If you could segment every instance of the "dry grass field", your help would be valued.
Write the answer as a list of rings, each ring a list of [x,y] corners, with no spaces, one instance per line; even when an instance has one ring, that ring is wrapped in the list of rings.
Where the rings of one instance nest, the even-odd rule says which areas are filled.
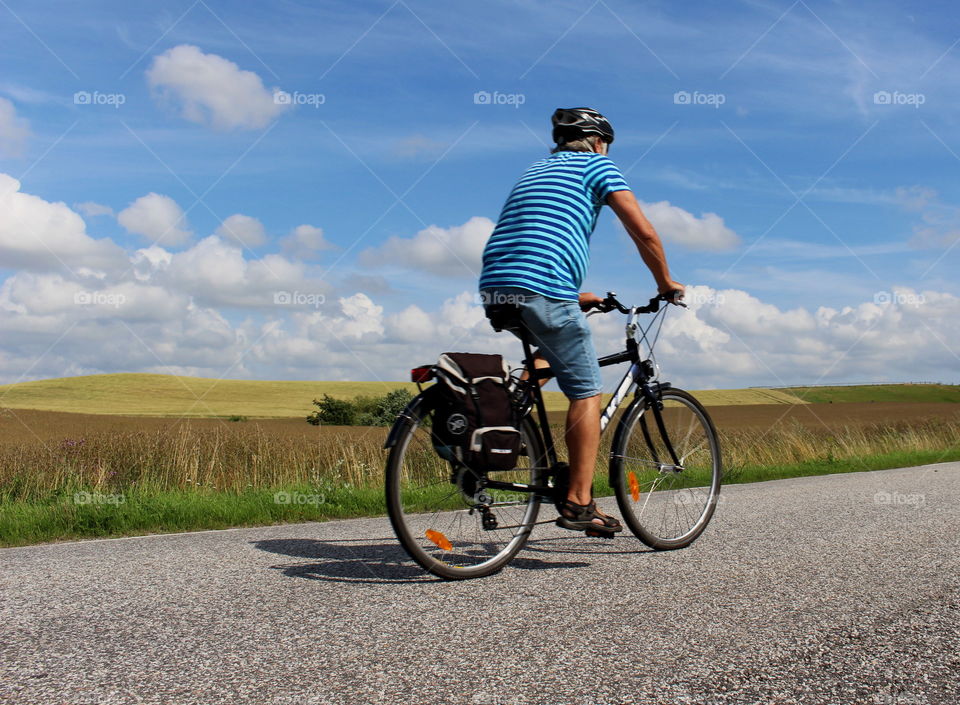
[[[385,455],[382,446],[388,429],[380,427],[314,427],[298,419],[267,419],[233,422],[217,419],[190,419],[93,415],[6,409],[0,412],[0,495],[10,498],[39,497],[80,485],[115,490],[148,483],[160,489],[199,487],[228,490],[299,483],[362,487],[380,487]],[[711,407],[711,413],[721,434],[728,473],[734,473],[739,468],[908,450],[948,449],[956,446],[960,432],[960,405],[945,403],[867,403],[863,404],[753,405]],[[603,454],[597,464],[605,465]]]
[[[388,429],[381,427],[310,426],[287,399],[289,417],[237,420],[171,415],[94,414],[5,407],[5,399],[0,397],[0,544],[14,545],[62,538],[210,528],[383,513],[384,440]],[[818,403],[783,403],[783,397],[765,397],[774,403],[730,403],[730,396],[713,405],[709,393],[697,393],[706,402],[720,434],[727,483],[836,472],[856,471],[960,459],[960,404],[949,401],[878,401],[838,402],[835,394]],[[135,398],[90,388],[76,405],[91,404],[102,410],[119,406],[137,409]],[[278,504],[273,493],[292,488],[323,498],[322,504],[301,506]],[[186,399],[162,399],[162,388],[139,394],[140,410],[165,405],[168,412]],[[601,448],[595,492],[606,494],[606,459],[612,434],[608,433]],[[216,397],[217,386],[204,390],[199,380],[193,389],[236,413],[238,397]],[[95,493],[102,498],[124,498],[118,505],[77,502],[77,493]],[[239,386],[262,409],[273,404],[262,394]],[[35,404],[55,399],[55,385],[32,397]],[[549,412],[559,441],[563,411]],[[923,399],[922,390],[910,389],[907,397]],[[357,394],[357,386],[342,389],[347,397]],[[68,386],[60,394],[77,392]]]

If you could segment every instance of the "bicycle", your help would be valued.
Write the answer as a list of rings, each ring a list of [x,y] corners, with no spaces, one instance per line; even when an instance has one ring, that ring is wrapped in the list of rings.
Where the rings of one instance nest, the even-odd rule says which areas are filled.
[[[423,387],[433,376],[431,364],[410,371],[420,392],[396,419],[387,439],[386,496],[389,517],[397,537],[410,557],[428,572],[448,580],[487,576],[502,569],[524,546],[537,522],[540,504],[566,494],[565,475],[570,469],[558,460],[539,380],[552,376],[550,368],[534,368],[530,336],[519,317],[519,306],[498,303],[487,310],[495,330],[516,329],[523,345],[524,365],[511,372],[511,397],[518,414],[524,447],[515,470],[490,472],[441,457],[435,449],[429,423],[436,404],[434,385]],[[691,394],[659,380],[653,351],[662,329],[668,295],[655,296],[645,307],[625,307],[610,291],[594,313],[617,311],[627,315],[625,350],[598,358],[601,367],[630,362],[628,369],[601,415],[601,430],[604,434],[624,400],[634,391],[634,397],[618,420],[609,458],[609,480],[626,525],[639,540],[655,551],[685,548],[700,536],[713,516],[719,496],[722,468],[718,436],[707,411]],[[645,328],[638,324],[639,314],[655,314]],[[641,341],[650,353],[641,356]]]

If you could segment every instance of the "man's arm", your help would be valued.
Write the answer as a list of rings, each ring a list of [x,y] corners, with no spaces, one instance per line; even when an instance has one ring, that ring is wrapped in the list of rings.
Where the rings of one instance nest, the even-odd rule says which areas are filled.
[[[636,245],[639,253],[655,279],[660,294],[675,290],[683,290],[683,285],[672,280],[661,240],[655,229],[643,213],[633,193],[627,189],[611,193],[606,201],[616,214]]]

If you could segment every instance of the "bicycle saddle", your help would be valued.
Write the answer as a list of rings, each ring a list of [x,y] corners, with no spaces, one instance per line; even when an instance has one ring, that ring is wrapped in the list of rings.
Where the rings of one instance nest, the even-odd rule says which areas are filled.
[[[522,325],[521,310],[518,305],[510,303],[499,303],[487,306],[485,310],[486,315],[495,331],[499,332],[503,330],[519,330]]]

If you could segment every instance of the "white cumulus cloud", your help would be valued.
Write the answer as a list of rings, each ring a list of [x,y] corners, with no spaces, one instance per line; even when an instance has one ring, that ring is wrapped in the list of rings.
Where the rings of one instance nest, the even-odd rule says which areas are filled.
[[[125,258],[121,249],[108,239],[93,239],[86,232],[85,223],[81,217],[62,202],[52,203],[33,195],[20,192],[20,182],[9,175],[0,173],[0,259],[5,267],[38,270],[56,270],[70,268],[80,273],[99,272],[123,262]]]
[[[105,215],[112,216],[114,215],[114,211],[111,207],[91,201],[73,204],[75,208],[88,217],[105,216]]]
[[[177,203],[168,196],[152,192],[137,199],[117,215],[117,220],[128,231],[142,236],[154,243],[170,246],[181,245],[188,241],[192,234],[187,225],[185,214]]]
[[[277,254],[270,254],[258,259],[246,259],[239,246],[214,235],[203,239],[190,248],[179,252],[171,253],[158,247],[139,250],[133,257],[135,275],[141,281],[164,286],[173,291],[189,295],[201,306],[255,309],[268,309],[279,313],[311,307],[327,293],[328,285],[323,282],[307,279],[303,266]],[[286,292],[291,300],[279,308],[277,303],[278,292]],[[298,301],[291,301],[296,293]]]
[[[301,259],[315,259],[319,253],[326,250],[335,249],[334,245],[325,238],[323,229],[307,224],[302,224],[293,229],[292,233],[280,239],[280,245],[284,252],[293,257]]]
[[[234,214],[225,219],[214,233],[223,239],[232,241],[248,248],[253,248],[263,245],[267,240],[264,226],[258,219],[242,214]]]
[[[642,203],[645,214],[666,242],[674,242],[690,250],[721,251],[733,249],[740,244],[740,237],[732,230],[725,225],[723,218],[714,213],[704,213],[698,217],[687,211],[666,201],[652,203]]]
[[[494,223],[485,217],[474,216],[462,225],[445,228],[432,225],[420,231],[411,238],[391,237],[381,246],[365,250],[360,256],[360,263],[371,266],[387,265],[394,266],[398,265],[435,274],[454,277],[467,276],[479,277],[483,249],[494,228]]]
[[[198,47],[184,44],[175,47],[156,57],[146,74],[150,86],[164,99],[179,105],[182,116],[188,120],[223,130],[238,129],[257,129],[265,127],[288,106],[274,101],[274,92],[266,89],[257,73],[241,69],[233,62],[218,55],[204,53]]]

